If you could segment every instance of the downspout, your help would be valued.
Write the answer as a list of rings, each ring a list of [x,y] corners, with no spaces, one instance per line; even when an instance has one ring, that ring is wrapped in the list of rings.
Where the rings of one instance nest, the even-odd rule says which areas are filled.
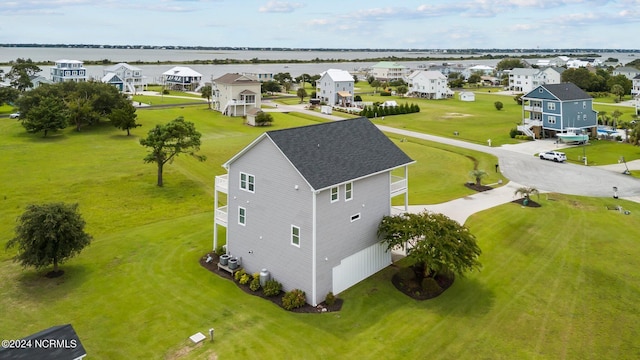
[[[405,197],[404,201],[405,207],[405,212],[406,212],[410,211],[408,209],[408,165],[405,165],[405,183],[406,181],[405,192],[404,197]]]
[[[313,306],[317,306],[316,294],[317,292],[317,283],[316,279],[317,269],[316,270],[317,264],[316,254],[317,250],[316,246],[317,238],[316,234],[317,214],[317,196],[318,192],[314,190],[312,192],[312,298]]]
[[[213,239],[213,249],[211,249],[215,252],[217,248],[217,235],[218,237],[217,230],[217,222],[216,218],[218,203],[218,192],[216,188],[216,183],[215,185],[216,180],[214,180],[214,223],[213,232],[214,230]]]

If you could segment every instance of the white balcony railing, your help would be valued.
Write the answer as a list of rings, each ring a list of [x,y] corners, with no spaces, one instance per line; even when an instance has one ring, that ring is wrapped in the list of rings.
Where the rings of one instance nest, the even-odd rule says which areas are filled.
[[[524,124],[530,126],[542,126],[543,124],[542,120],[537,120],[528,118],[524,118],[523,121]]]
[[[218,208],[215,210],[215,217],[216,223],[225,227],[227,227],[228,217],[228,208],[227,206],[223,206]]]
[[[228,194],[228,174],[224,174],[226,175],[220,175],[215,177],[215,190],[223,193]]]
[[[542,112],[542,107],[540,106],[524,106],[524,110],[526,111],[535,112]]]
[[[407,192],[407,180],[408,179],[397,176],[391,176],[391,183],[390,187],[391,197],[395,197],[396,196]]]

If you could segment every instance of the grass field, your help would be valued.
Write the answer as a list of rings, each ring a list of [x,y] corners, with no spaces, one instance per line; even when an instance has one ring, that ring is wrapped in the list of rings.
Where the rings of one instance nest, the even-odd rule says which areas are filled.
[[[62,265],[64,277],[46,280],[41,272],[21,268],[10,259],[14,251],[0,252],[0,308],[4,310],[0,328],[1,338],[19,338],[53,325],[72,323],[92,359],[144,358],[191,359],[215,358],[312,359],[340,358],[531,359],[635,359],[639,356],[640,276],[636,270],[640,264],[638,215],[640,204],[610,199],[593,199],[552,194],[540,196],[541,208],[533,209],[510,203],[472,216],[467,223],[481,246],[483,270],[456,281],[451,289],[435,300],[417,302],[396,291],[390,281],[394,268],[390,267],[341,294],[345,302],[340,313],[294,314],[248,294],[199,266],[198,259],[211,248],[213,177],[224,172],[220,165],[264,131],[319,122],[309,115],[273,114],[275,121],[271,128],[247,128],[239,118],[224,117],[198,106],[137,112],[143,127],[134,129],[131,137],[107,124],[86,128],[79,134],[69,128],[49,138],[26,134],[18,122],[0,121],[0,166],[6,171],[0,172],[0,248],[13,236],[14,221],[28,203],[52,201],[78,202],[94,242],[77,257]],[[392,139],[418,162],[410,167],[410,202],[436,203],[465,195],[462,185],[475,158],[481,168],[492,168],[495,159],[477,153],[410,139],[406,142]],[[165,168],[165,188],[155,187],[155,166],[141,162],[146,150],[137,143],[156,123],[169,121],[179,116],[194,122],[204,138],[201,153],[209,158],[203,163],[182,156]],[[192,347],[187,336],[214,328],[216,341]],[[605,209],[614,202],[631,211],[630,215]]]

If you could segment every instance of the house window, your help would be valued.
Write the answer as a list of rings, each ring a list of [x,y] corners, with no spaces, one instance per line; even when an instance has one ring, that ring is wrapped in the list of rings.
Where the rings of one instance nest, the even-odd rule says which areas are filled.
[[[583,121],[587,121],[587,114],[583,114]]]
[[[353,184],[352,182],[350,183],[345,184],[345,201],[348,201],[352,199],[353,197]]]
[[[253,193],[255,189],[255,177],[252,175],[240,172],[240,189],[251,192]]]
[[[556,117],[554,116],[549,116],[548,119],[549,124],[556,124]]]
[[[358,213],[351,216],[351,222],[352,222],[356,221],[360,219],[360,213]]]
[[[332,187],[331,190],[331,201],[332,203],[338,201],[339,199],[338,187]]]
[[[586,101],[583,101],[583,109],[587,109],[586,108],[587,104],[586,106]]]
[[[300,228],[296,226],[292,225],[291,228],[291,244],[295,246],[300,247]]]
[[[238,224],[244,226],[246,225],[246,209],[242,207],[238,207]]]
[[[557,105],[553,102],[549,102],[548,105],[548,110],[555,110],[556,107],[554,106]]]

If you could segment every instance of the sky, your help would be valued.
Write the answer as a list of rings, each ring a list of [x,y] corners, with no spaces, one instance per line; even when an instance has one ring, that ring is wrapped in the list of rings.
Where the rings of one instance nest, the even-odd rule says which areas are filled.
[[[640,0],[419,0],[413,1],[345,0],[285,1],[237,0],[0,0],[0,43],[80,44],[239,47],[422,49],[464,49],[469,48],[492,49],[561,49],[584,48],[613,49],[640,49]]]

